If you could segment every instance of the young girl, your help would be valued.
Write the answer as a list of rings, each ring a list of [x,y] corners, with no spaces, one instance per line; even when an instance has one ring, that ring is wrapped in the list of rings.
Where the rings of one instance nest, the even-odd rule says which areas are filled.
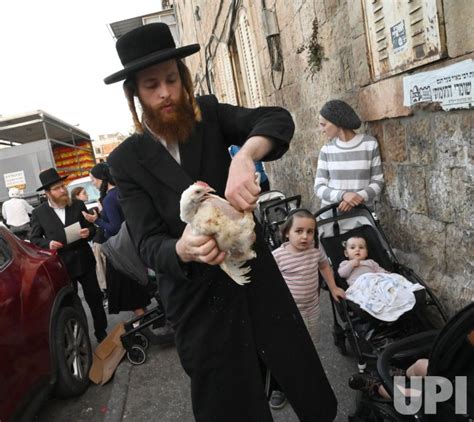
[[[327,258],[323,250],[315,247],[314,237],[316,229],[316,220],[310,211],[303,209],[292,210],[281,228],[282,238],[288,240],[272,252],[282,275],[287,284],[315,345],[319,339],[319,281],[318,268],[324,277],[335,300],[339,302],[339,298],[345,298],[344,290],[336,286],[333,274]],[[286,395],[279,390],[279,386],[275,383],[275,390],[271,393],[270,406],[274,409],[278,409],[284,406],[286,402]]]
[[[341,262],[338,269],[338,272],[341,277],[345,278],[350,287],[357,279],[360,275],[367,273],[389,273],[372,259],[368,259],[368,250],[366,240],[362,237],[350,237],[345,243],[344,255],[349,259]]]
[[[71,190],[71,198],[73,199],[80,200],[84,202],[88,201],[88,195],[84,187],[83,186],[79,186]]]
[[[293,296],[314,343],[318,342],[319,334],[319,287],[318,268],[326,281],[333,297],[337,302],[341,298],[345,298],[344,290],[336,286],[332,270],[325,253],[322,249],[315,247],[314,237],[316,229],[316,221],[312,213],[304,209],[291,211],[288,218],[281,228],[283,238],[288,240],[272,252],[281,272]]]

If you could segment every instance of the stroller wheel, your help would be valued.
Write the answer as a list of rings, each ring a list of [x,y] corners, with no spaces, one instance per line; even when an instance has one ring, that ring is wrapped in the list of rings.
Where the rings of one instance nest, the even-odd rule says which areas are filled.
[[[130,362],[135,365],[140,365],[144,363],[146,359],[146,353],[144,349],[140,346],[136,344],[134,344],[131,348],[131,350],[127,352],[127,357]]]
[[[139,345],[140,346],[145,350],[147,349],[149,345],[149,341],[147,337],[144,334],[140,333],[136,333],[134,336],[133,341],[135,345]]]

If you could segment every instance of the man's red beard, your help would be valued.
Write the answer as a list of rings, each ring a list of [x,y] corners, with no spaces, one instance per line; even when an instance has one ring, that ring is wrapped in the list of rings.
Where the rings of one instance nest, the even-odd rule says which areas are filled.
[[[65,193],[58,198],[53,198],[51,195],[49,198],[51,202],[55,205],[60,208],[63,208],[72,204],[72,201],[69,195]]]
[[[183,143],[189,138],[194,128],[195,122],[195,115],[192,107],[183,92],[179,100],[176,102],[169,101],[164,104],[154,107],[145,104],[140,100],[143,111],[143,117],[146,123],[153,133],[167,142],[174,143]],[[169,112],[165,112],[162,108],[166,105],[173,105],[173,111]]]

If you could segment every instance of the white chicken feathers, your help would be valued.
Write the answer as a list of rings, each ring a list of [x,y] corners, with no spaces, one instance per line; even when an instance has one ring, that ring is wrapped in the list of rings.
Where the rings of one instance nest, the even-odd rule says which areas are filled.
[[[237,284],[242,285],[251,281],[247,275],[250,270],[250,266],[243,266],[247,261],[256,257],[256,253],[251,249],[256,237],[254,231],[255,224],[251,212],[241,212],[232,207],[231,203],[220,197],[211,193],[215,191],[204,182],[196,182],[183,192],[180,201],[180,216],[182,221],[191,225],[194,233],[204,235],[213,236],[220,250],[226,252],[226,257],[220,265],[221,269],[229,275]]]

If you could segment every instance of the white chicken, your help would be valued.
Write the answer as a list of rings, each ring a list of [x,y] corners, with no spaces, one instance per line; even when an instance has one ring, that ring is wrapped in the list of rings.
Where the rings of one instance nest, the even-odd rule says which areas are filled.
[[[226,256],[220,267],[240,286],[251,281],[247,275],[251,268],[244,265],[247,261],[256,257],[256,253],[251,249],[256,237],[254,231],[255,224],[251,212],[241,212],[235,209],[228,201],[211,193],[216,192],[207,183],[198,181],[185,190],[182,194],[180,202],[180,216],[182,221],[191,225],[194,233],[204,235],[213,236],[220,250],[226,252]]]

